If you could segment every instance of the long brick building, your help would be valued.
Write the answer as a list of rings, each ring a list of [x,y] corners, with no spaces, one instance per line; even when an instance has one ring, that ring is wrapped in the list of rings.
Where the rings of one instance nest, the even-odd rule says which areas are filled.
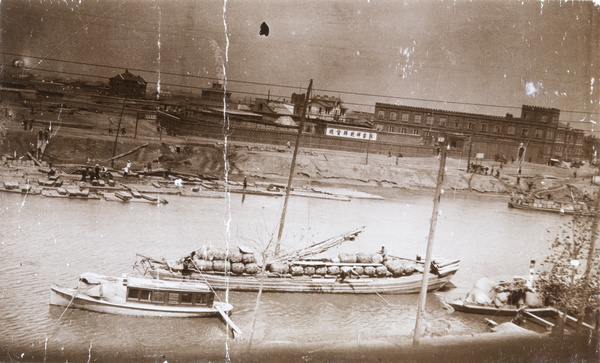
[[[520,147],[524,147],[524,160],[537,163],[547,163],[553,160],[584,160],[584,131],[561,124],[558,120],[560,113],[559,109],[522,105],[520,119],[508,113],[503,117],[406,106],[376,102],[374,114],[374,127],[380,132],[399,135],[408,134],[422,137],[424,144],[433,144],[439,135],[448,135],[454,148],[462,149],[462,154],[475,157],[482,154],[487,159],[503,156],[509,159],[518,159]]]

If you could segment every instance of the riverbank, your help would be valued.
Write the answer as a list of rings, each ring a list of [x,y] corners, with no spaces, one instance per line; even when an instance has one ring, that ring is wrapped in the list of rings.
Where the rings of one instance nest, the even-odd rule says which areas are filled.
[[[93,166],[97,163],[119,172],[130,159],[133,171],[141,171],[149,165],[155,170],[160,169],[210,179],[241,181],[246,178],[250,184],[259,182],[268,183],[287,184],[292,156],[293,148],[251,144],[240,142],[229,142],[226,147],[222,142],[200,138],[180,138],[170,137],[160,140],[142,135],[136,138],[125,136],[120,137],[116,148],[113,136],[69,131],[63,128],[52,136],[42,159],[45,163],[51,162],[60,172],[62,165]],[[295,167],[294,186],[344,187],[370,192],[377,191],[381,194],[393,193],[396,188],[414,191],[426,191],[435,189],[440,160],[435,156],[406,158],[384,155],[370,155],[308,148],[301,146]],[[591,180],[594,170],[588,165],[575,169],[535,164],[524,162],[520,166],[517,162],[501,165],[493,160],[475,161],[489,168],[489,174],[466,173],[467,159],[449,157],[447,161],[443,189],[448,190],[482,193],[507,194],[517,191],[551,189],[567,184],[575,186],[583,192],[592,195]],[[13,128],[8,130],[0,150],[5,159],[16,156],[15,163],[27,166],[31,163],[22,163],[30,158],[26,155],[37,138],[34,133]],[[108,161],[116,151],[118,155],[137,148],[136,151],[114,161]],[[145,182],[129,178],[128,183]]]

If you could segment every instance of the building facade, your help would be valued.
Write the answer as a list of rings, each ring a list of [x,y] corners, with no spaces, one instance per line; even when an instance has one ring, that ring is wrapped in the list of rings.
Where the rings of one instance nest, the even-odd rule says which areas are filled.
[[[146,92],[147,82],[142,77],[132,74],[126,69],[124,73],[120,74],[109,79],[109,86],[108,95],[110,96],[134,99],[146,99]]]
[[[573,160],[580,160],[584,158],[584,131],[560,124],[558,121],[560,113],[559,109],[522,105],[521,117],[517,118],[510,114],[503,117],[406,106],[376,102],[373,122],[376,131],[399,135],[408,134],[422,137],[423,145],[434,144],[439,136],[449,136],[452,142],[452,135],[456,135],[455,140],[461,139],[465,142],[454,142],[453,147],[462,148],[463,154],[472,157],[483,154],[483,158],[490,159],[502,156],[509,160],[519,158],[519,148],[524,147],[523,160],[537,163],[548,163],[552,159],[568,161]]]

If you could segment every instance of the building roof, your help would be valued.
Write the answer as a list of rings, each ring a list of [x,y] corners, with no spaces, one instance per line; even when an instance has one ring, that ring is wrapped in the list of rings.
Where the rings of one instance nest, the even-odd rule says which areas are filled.
[[[124,73],[118,75],[110,78],[111,79],[119,78],[120,79],[127,81],[137,82],[139,84],[147,84],[145,80],[141,77],[133,74],[128,71],[128,69],[126,69]]]

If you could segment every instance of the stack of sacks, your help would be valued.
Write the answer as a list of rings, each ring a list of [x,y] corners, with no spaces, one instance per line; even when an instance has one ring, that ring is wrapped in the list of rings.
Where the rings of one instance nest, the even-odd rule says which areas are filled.
[[[235,274],[239,275],[244,273],[249,274],[256,274],[259,270],[256,257],[253,253],[243,253],[238,249],[233,249],[228,252],[224,249],[220,248],[206,247],[206,246],[196,251],[193,260],[196,267],[201,271],[212,272],[210,271],[223,272],[230,271]]]

